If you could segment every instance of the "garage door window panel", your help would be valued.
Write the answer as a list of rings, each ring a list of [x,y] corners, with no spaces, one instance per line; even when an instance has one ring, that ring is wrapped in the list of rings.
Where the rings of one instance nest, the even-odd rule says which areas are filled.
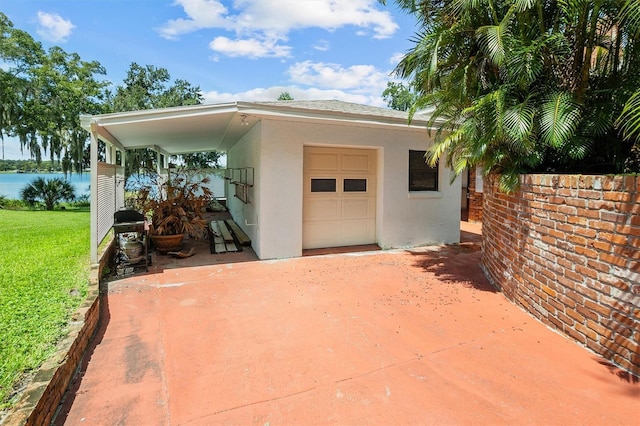
[[[367,179],[357,179],[345,178],[343,181],[343,192],[347,193],[348,192],[367,192]]]
[[[325,193],[335,193],[337,189],[337,183],[336,179],[318,178],[311,178],[311,192],[314,193],[322,192]]]

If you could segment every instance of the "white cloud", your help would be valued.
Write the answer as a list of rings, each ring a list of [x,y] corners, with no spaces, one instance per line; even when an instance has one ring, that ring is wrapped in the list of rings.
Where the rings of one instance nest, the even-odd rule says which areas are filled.
[[[329,50],[330,48],[330,43],[326,40],[320,40],[314,44],[313,47],[316,50],[324,52]]]
[[[160,35],[165,38],[170,39],[176,38],[180,35],[207,28],[228,28],[232,26],[232,22],[228,21],[226,15],[228,11],[226,7],[218,0],[176,0],[173,4],[177,6],[182,6],[187,16],[187,19],[182,18],[168,21],[159,31]]]
[[[276,101],[282,92],[287,92],[296,100],[329,100],[333,99],[382,107],[387,107],[381,95],[390,79],[389,74],[369,65],[355,65],[347,68],[336,64],[305,61],[292,65],[287,71],[293,84],[259,88],[237,93],[222,93],[214,91],[204,93],[205,103],[215,103],[235,101]]]
[[[403,58],[404,58],[405,54],[400,52],[397,52],[393,54],[389,60],[389,63],[394,66],[394,67],[398,65]]]
[[[220,36],[211,41],[209,47],[214,51],[232,57],[247,57],[253,59],[265,57],[286,57],[290,56],[291,47],[278,44],[278,38],[267,38],[260,40],[256,38],[252,39],[240,39],[232,40],[226,37]]]
[[[37,14],[38,26],[36,32],[39,35],[45,40],[56,43],[65,43],[75,27],[70,20],[66,20],[57,14],[38,11]]]
[[[214,91],[203,93],[205,99],[205,103],[218,103],[238,101],[258,102],[263,101],[276,101],[282,92],[287,92],[296,100],[339,100],[356,103],[382,107],[386,107],[386,104],[379,94],[375,95],[360,93],[354,93],[346,91],[334,89],[302,88],[298,86],[273,86],[266,88],[258,88],[243,92],[233,93],[222,93]]]
[[[192,32],[204,29],[215,29],[235,32],[237,39],[232,43],[230,38],[218,36],[211,42],[215,46],[221,44],[219,52],[239,56],[246,52],[247,56],[254,57],[258,45],[269,47],[267,41],[286,40],[290,31],[308,28],[319,28],[331,31],[346,26],[354,26],[359,28],[358,34],[382,38],[390,37],[398,28],[389,12],[378,8],[377,0],[351,0],[347,1],[323,0],[235,0],[232,12],[224,6],[221,0],[175,0],[174,5],[181,6],[186,14],[185,18],[171,20],[158,30],[161,36],[170,39]],[[286,56],[291,48],[283,45],[275,45],[276,50],[271,50],[270,56]],[[240,50],[224,49],[236,42]],[[254,45],[253,49],[248,46],[249,42]]]
[[[287,33],[292,30],[313,27],[326,29],[331,31],[344,26],[351,25],[370,30],[376,38],[383,38],[391,36],[398,28],[389,12],[377,8],[377,0],[351,0],[347,1],[325,0],[237,0],[235,4],[241,11],[237,16],[237,22],[242,29],[273,31]]]
[[[308,61],[293,64],[288,71],[292,81],[299,84],[344,90],[348,89],[362,91],[380,89],[379,94],[383,91],[389,78],[388,72],[383,72],[371,65],[354,65],[347,68],[337,64],[327,63],[319,63]]]

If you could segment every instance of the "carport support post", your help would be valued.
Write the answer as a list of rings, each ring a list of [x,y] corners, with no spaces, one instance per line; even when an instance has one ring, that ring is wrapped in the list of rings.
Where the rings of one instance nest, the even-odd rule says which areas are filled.
[[[92,125],[90,135],[90,260],[92,264],[98,264],[98,198],[98,137],[94,125]]]

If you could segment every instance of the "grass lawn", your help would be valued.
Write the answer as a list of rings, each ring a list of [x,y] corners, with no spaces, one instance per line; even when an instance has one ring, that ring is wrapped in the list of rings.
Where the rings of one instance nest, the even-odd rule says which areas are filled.
[[[36,368],[53,353],[57,342],[65,335],[69,318],[86,296],[89,277],[90,216],[88,211],[18,211],[0,210],[0,409],[6,408],[16,401],[11,401],[14,386],[20,382],[28,372]]]

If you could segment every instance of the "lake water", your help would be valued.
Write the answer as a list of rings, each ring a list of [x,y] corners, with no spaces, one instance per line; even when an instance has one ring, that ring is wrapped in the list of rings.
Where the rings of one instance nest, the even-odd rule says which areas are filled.
[[[20,199],[20,192],[25,186],[38,177],[42,177],[46,179],[58,178],[59,177],[64,178],[74,186],[76,197],[89,192],[90,180],[90,173],[79,174],[75,173],[66,175],[59,173],[0,173],[0,195],[3,195],[10,199]]]

